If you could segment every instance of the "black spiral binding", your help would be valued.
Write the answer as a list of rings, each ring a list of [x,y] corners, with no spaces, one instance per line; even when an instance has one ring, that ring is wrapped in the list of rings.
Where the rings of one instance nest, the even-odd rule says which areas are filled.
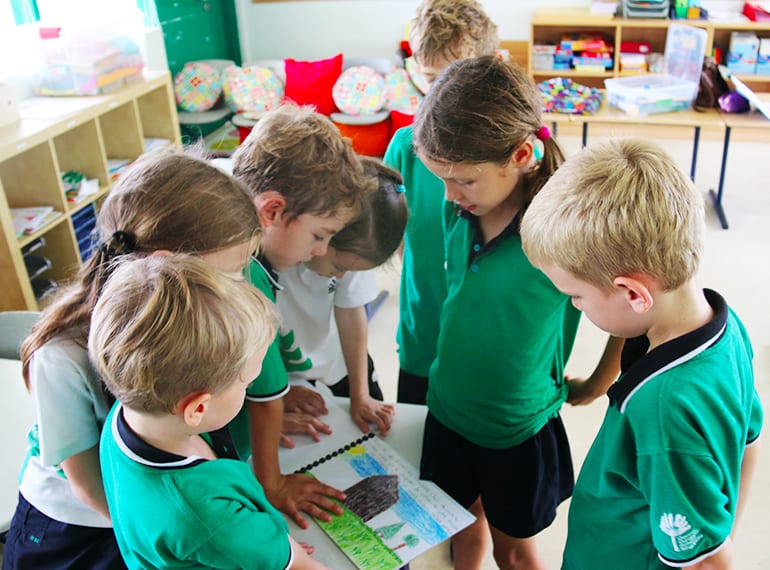
[[[294,474],[300,474],[305,473],[348,450],[358,445],[359,445],[372,438],[376,435],[374,432],[370,432],[338,449],[331,453],[295,471]]]

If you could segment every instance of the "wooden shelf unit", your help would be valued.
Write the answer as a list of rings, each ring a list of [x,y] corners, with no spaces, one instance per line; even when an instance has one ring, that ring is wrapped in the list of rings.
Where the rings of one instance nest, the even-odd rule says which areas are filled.
[[[645,41],[650,43],[653,52],[664,53],[668,26],[673,23],[680,23],[705,29],[707,33],[706,53],[710,54],[714,45],[721,47],[725,58],[729,47],[731,31],[753,31],[761,38],[770,38],[770,22],[733,22],[690,20],[648,19],[625,19],[592,14],[586,10],[565,8],[543,8],[535,11],[531,25],[528,71],[537,83],[553,77],[568,77],[580,83],[594,87],[604,87],[604,79],[626,75],[620,69],[619,57],[621,41]],[[535,70],[533,66],[533,45],[543,43],[559,43],[564,33],[599,32],[614,45],[613,67],[605,73],[568,70]],[[770,75],[742,75],[737,76],[755,90],[761,92],[770,91]]]
[[[181,144],[181,139],[172,84],[168,73],[152,73],[106,96],[51,98],[36,97],[20,103],[21,121],[0,128],[0,283],[3,293],[0,297],[0,310],[38,310],[45,302],[36,299],[25,265],[22,249],[42,236],[46,244],[34,254],[46,256],[53,265],[44,275],[60,284],[70,280],[82,264],[73,218],[86,208],[99,205],[112,186],[108,165],[108,159],[137,159],[143,152],[146,138],[165,138],[172,144]],[[10,208],[51,206],[61,214],[33,234],[16,237]],[[90,179],[98,179],[99,191],[75,203],[67,201],[60,174],[74,169]]]

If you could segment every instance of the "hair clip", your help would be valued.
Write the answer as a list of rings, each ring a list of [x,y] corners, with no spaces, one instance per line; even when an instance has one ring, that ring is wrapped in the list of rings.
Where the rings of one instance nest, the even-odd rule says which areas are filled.
[[[102,252],[109,258],[134,252],[136,248],[136,238],[130,233],[118,230],[114,232],[110,237],[109,240],[101,245]]]
[[[394,186],[397,193],[405,193],[406,190],[404,185],[402,184],[398,184]]]
[[[551,137],[551,133],[548,127],[544,125],[543,124],[535,133],[535,135],[539,140],[544,141],[550,138]]]

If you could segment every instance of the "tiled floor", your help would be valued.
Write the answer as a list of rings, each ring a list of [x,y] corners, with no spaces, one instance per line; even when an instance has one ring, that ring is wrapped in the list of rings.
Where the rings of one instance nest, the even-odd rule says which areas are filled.
[[[709,232],[706,253],[700,271],[700,284],[720,291],[741,317],[751,336],[755,353],[755,370],[756,382],[766,408],[770,409],[770,298],[765,289],[770,280],[770,143],[733,142],[726,181],[725,204],[731,227],[728,231],[721,230],[711,207],[707,212]],[[766,435],[748,506],[738,530],[735,548],[735,568],[742,570],[770,568],[770,549],[767,545],[767,515],[770,511],[770,448]],[[392,265],[379,270],[380,284],[392,293],[370,323],[370,350],[375,360],[386,399],[395,400],[395,381],[398,368],[394,335],[398,310],[398,266]],[[576,468],[580,465],[604,414],[606,400],[600,400],[587,407],[564,406],[563,416],[570,439]],[[567,372],[575,376],[587,374],[592,370],[607,337],[584,318],[578,337]],[[548,568],[559,568],[566,532],[567,504],[563,504],[554,525],[542,533],[539,542]],[[721,145],[717,140],[702,141],[696,185],[705,192],[718,180]],[[411,564],[412,570],[442,570],[451,567],[446,546],[435,549]],[[689,173],[690,141],[667,140],[661,141]],[[579,140],[571,138],[561,141],[568,152],[576,151]],[[484,563],[484,569],[496,568],[489,552]]]

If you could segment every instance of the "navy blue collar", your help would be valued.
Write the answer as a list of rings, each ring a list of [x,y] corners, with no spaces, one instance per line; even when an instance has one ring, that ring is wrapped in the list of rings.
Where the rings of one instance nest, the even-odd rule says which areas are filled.
[[[714,318],[704,326],[669,341],[649,351],[649,338],[642,336],[626,340],[621,357],[621,375],[618,381],[609,388],[610,405],[617,407],[622,414],[628,402],[633,395],[644,384],[660,374],[691,359],[717,343],[722,337],[727,326],[728,310],[726,302],[718,293],[704,288],[704,295],[714,311]]]
[[[261,253],[255,257],[253,255],[252,259],[260,268],[264,272],[270,283],[274,296],[279,291],[283,290],[283,286],[279,282],[279,276],[265,256]]]
[[[506,238],[519,235],[520,231],[520,223],[522,215],[521,209],[511,221],[500,233],[487,243],[484,243],[484,238],[480,223],[479,217],[454,205],[458,216],[468,221],[473,231],[473,242],[469,254],[468,265],[483,254],[490,253],[499,247]]]
[[[208,460],[196,456],[186,457],[171,453],[157,448],[149,444],[133,431],[126,421],[123,411],[123,406],[119,404],[113,415],[112,430],[113,436],[119,448],[131,459],[146,466],[162,469],[176,469],[193,467]],[[223,458],[239,460],[229,429],[226,425],[219,430],[201,435],[207,441],[218,458]]]

